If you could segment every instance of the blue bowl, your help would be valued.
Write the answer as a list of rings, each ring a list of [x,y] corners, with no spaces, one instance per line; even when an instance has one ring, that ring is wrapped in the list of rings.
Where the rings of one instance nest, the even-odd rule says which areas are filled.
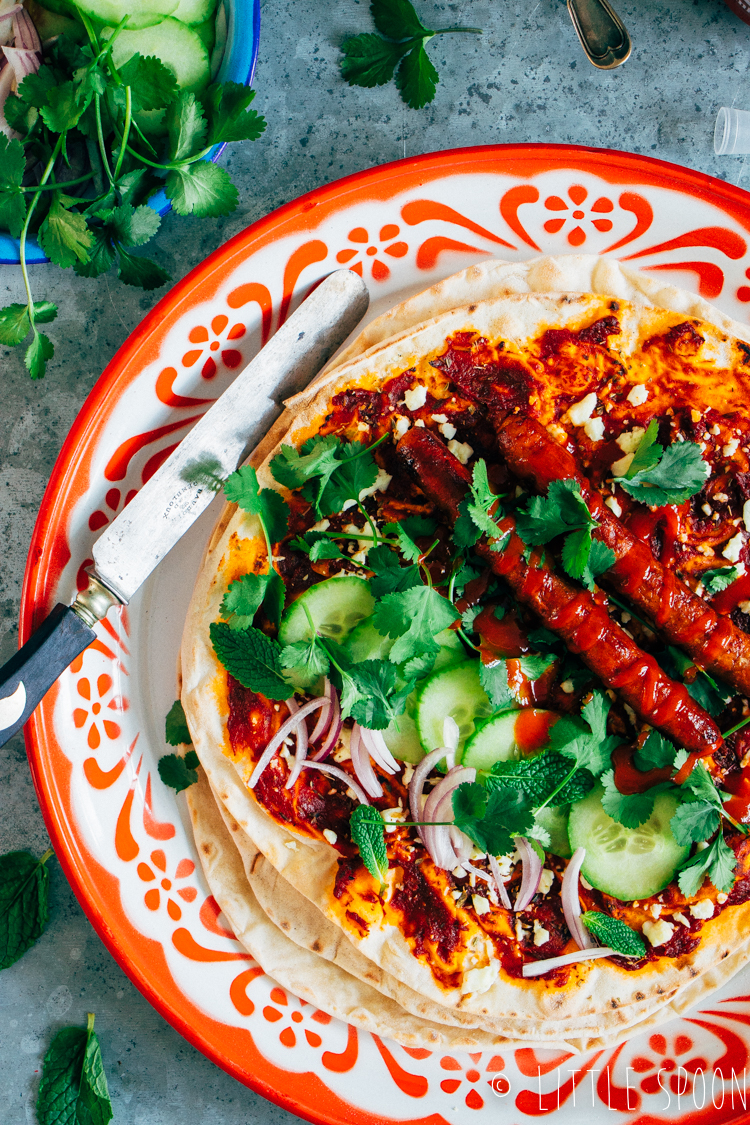
[[[217,78],[218,82],[231,81],[248,86],[252,84],[259,46],[260,28],[260,0],[222,0],[227,16],[227,45]],[[19,241],[0,231],[0,264],[7,265],[19,264]],[[36,239],[28,238],[26,245],[26,260],[28,264],[40,264],[48,261]],[[172,207],[164,192],[160,191],[149,200],[149,205],[161,215],[166,214]],[[215,161],[226,145],[220,144],[213,147],[205,159]]]

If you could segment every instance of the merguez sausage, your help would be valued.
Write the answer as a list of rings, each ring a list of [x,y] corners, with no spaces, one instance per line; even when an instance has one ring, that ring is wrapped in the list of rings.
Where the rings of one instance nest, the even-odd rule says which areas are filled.
[[[591,486],[572,455],[554,440],[541,425],[532,419],[510,416],[495,422],[500,451],[512,473],[535,491],[545,493],[553,480],[575,479],[591,513],[600,526],[592,533],[615,552],[618,561],[605,573],[606,583],[649,616],[657,629],[669,642],[684,649],[702,669],[724,680],[746,695],[750,695],[750,636],[735,626],[729,618],[719,615],[663,564],[656,560],[649,546],[636,537],[604,504],[601,497]]]
[[[721,743],[721,733],[707,713],[692,699],[685,687],[669,678],[652,657],[641,650],[589,592],[564,579],[539,559],[539,551],[532,554],[528,562],[524,559],[525,545],[515,532],[515,520],[510,516],[499,521],[500,533],[510,531],[510,538],[503,551],[494,551],[484,536],[475,546],[475,551],[510,585],[519,601],[532,609],[549,629],[557,634],[608,687],[614,688],[641,718],[678,744],[702,757],[712,753]],[[451,454],[441,440],[426,429],[414,427],[407,432],[397,446],[398,455],[426,496],[431,499],[453,524],[459,515],[459,505],[472,478],[466,468]]]

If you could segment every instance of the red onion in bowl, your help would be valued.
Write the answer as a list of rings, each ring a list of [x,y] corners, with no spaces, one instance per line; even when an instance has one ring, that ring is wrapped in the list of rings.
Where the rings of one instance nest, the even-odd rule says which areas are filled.
[[[542,975],[558,967],[583,961],[608,956],[625,956],[608,947],[598,947],[575,951],[556,957],[528,963],[522,967],[522,977],[528,978]]]
[[[521,855],[523,865],[521,886],[513,908],[517,913],[524,910],[530,903],[537,891],[541,877],[543,865],[535,850],[523,836],[515,837],[517,847]]]
[[[502,877],[497,859],[494,855],[488,853],[488,859],[490,867],[498,892],[502,905],[508,910],[512,909],[510,900],[505,883]]]
[[[303,769],[310,768],[314,768],[339,779],[344,782],[354,793],[361,804],[369,805],[368,798],[358,783],[345,771],[336,766],[332,765],[328,763],[318,762],[307,759],[301,764]]]
[[[327,701],[325,697],[317,697],[295,710],[282,725],[266,747],[250,778],[249,787],[254,788],[276,751],[282,744],[284,740],[297,725],[318,708],[325,705]],[[296,706],[296,702],[292,699],[292,703]]]
[[[579,874],[585,855],[585,848],[580,847],[576,850],[569,861],[562,880],[561,901],[566,922],[572,938],[581,949],[595,948],[595,943],[580,920],[581,911],[579,897]]]
[[[373,798],[380,798],[383,794],[383,789],[373,769],[366,746],[362,740],[360,725],[355,722],[352,728],[350,738],[350,750],[352,762],[356,776],[366,793]]]

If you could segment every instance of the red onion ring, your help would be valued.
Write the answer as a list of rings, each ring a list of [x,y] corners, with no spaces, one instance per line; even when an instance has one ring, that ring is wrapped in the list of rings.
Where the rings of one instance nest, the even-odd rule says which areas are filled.
[[[426,755],[418,764],[415,769],[408,788],[410,812],[413,821],[423,821],[421,799],[426,779],[431,770],[446,754],[445,748],[439,747]],[[420,828],[419,835],[423,836]]]
[[[378,766],[386,772],[392,775],[399,771],[400,765],[393,757],[385,742],[381,731],[368,728],[360,727],[361,735],[366,748]]]
[[[492,886],[494,881],[492,876],[472,864],[466,860],[462,861],[462,865],[466,871],[474,875],[484,881],[490,886]]]
[[[436,812],[444,798],[451,796],[454,790],[462,783],[475,780],[477,770],[467,767],[456,767],[439,781],[428,796],[420,817],[414,817],[427,822],[423,829],[423,841],[436,866],[451,870],[460,863],[452,846],[446,825],[433,825],[428,822],[438,819]]]
[[[15,77],[12,68],[8,65],[4,55],[0,59],[0,131],[11,139],[16,138],[20,135],[10,127],[5,116],[4,108],[7,97],[11,93]]]
[[[522,967],[522,977],[527,978],[538,976],[558,967],[582,961],[608,956],[625,956],[608,947],[598,947],[576,951],[556,957],[528,963]]]
[[[37,67],[41,61],[41,43],[34,22],[27,11],[22,7],[12,15],[12,24],[15,47],[35,52],[39,55],[39,61]]]
[[[488,859],[490,867],[499,895],[502,904],[508,911],[512,909],[510,900],[505,883],[502,877],[497,859],[494,855],[488,853]]]
[[[463,866],[470,857],[474,847],[473,842],[468,836],[455,826],[449,827],[449,833],[452,845],[459,861]]]
[[[352,762],[356,776],[366,793],[373,798],[380,798],[383,794],[383,789],[373,769],[367,749],[362,740],[360,725],[355,722],[352,728],[350,739],[350,750]]]
[[[13,17],[23,10],[21,4],[17,4],[0,14],[0,45],[8,45],[12,44],[15,38],[15,30]]]
[[[332,715],[332,707],[330,704],[327,708],[323,708],[313,731],[309,738],[310,743],[314,744],[319,738],[323,737],[328,729]],[[330,681],[326,676],[325,681],[324,697],[330,701],[331,699],[331,685]]]
[[[455,766],[456,762],[455,760],[460,736],[460,729],[451,715],[445,717],[443,725],[443,741],[447,752],[446,757],[446,763],[449,770]]]
[[[248,784],[250,788],[254,788],[277,749],[281,746],[284,740],[291,731],[310,714],[319,707],[324,706],[327,701],[324,697],[316,697],[292,713],[279,729],[276,734],[268,744],[254,770]]]
[[[21,48],[3,46],[1,49],[14,73],[16,83],[20,84],[27,75],[38,72],[40,65],[40,60],[37,52]]]
[[[513,909],[517,912],[524,910],[530,903],[537,891],[541,877],[543,865],[536,852],[524,837],[518,836],[515,841],[522,858],[522,882]]]
[[[583,925],[580,920],[581,911],[579,897],[579,874],[585,855],[585,848],[581,847],[576,850],[568,863],[563,877],[561,891],[561,899],[565,920],[573,940],[582,950],[595,948],[595,943]]]
[[[302,764],[302,769],[309,768],[314,768],[339,779],[344,782],[355,794],[360,803],[365,805],[369,805],[368,799],[361,787],[348,773],[336,766],[326,763],[319,762],[306,759]]]
[[[291,789],[295,783],[300,774],[303,762],[307,755],[309,744],[307,728],[305,720],[299,722],[295,729],[296,743],[296,751],[294,765],[287,780],[285,787],[287,789]],[[297,714],[300,709],[295,700],[287,700],[287,706],[294,702],[293,714]],[[321,710],[325,710],[324,706]]]
[[[322,745],[314,757],[314,761],[320,761],[325,759],[336,746],[340,735],[343,724],[339,699],[337,691],[335,687],[331,685],[331,695],[332,709],[329,728]]]

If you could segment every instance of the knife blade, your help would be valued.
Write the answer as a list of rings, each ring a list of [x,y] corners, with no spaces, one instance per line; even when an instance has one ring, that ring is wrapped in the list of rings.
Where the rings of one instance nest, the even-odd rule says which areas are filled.
[[[365,315],[370,298],[364,282],[350,270],[338,270],[327,277],[308,297],[191,430],[176,449],[94,544],[88,589],[80,593],[72,605],[58,604],[27,642],[0,671],[0,747],[20,729],[57,678],[96,637],[93,627],[113,605],[124,605],[213,500],[218,487],[240,465],[281,414],[284,399],[304,389]]]

